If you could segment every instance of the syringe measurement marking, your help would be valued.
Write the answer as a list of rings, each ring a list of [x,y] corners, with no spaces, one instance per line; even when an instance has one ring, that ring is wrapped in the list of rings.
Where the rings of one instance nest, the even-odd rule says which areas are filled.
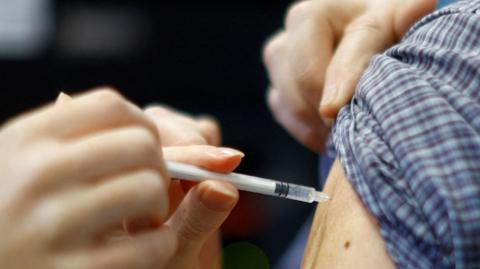
[[[274,193],[276,194],[280,197],[287,197],[289,192],[289,183],[285,182],[276,182]]]

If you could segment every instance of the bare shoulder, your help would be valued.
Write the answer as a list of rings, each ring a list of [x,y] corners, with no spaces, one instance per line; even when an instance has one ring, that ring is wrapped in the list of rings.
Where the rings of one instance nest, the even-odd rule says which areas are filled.
[[[336,160],[329,174],[324,191],[332,196],[331,202],[323,203],[318,205],[309,236],[308,243],[305,251],[302,268],[394,268],[395,266],[385,250],[383,241],[380,235],[379,228],[375,220],[370,214],[359,199],[346,177],[340,162]]]

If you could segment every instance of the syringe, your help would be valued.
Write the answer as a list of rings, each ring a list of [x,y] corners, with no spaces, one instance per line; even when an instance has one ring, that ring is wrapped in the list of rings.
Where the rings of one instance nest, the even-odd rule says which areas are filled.
[[[327,194],[315,190],[314,188],[290,183],[252,176],[235,173],[230,173],[226,174],[209,171],[195,166],[177,162],[167,161],[167,169],[170,175],[174,178],[183,179],[193,181],[202,181],[210,179],[230,182],[240,190],[268,195],[305,202],[309,203],[316,202],[324,202],[330,200],[330,198]]]

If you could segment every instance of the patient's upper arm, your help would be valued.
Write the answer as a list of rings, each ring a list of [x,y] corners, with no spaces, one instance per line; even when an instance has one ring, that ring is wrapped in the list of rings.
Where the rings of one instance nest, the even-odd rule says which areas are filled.
[[[384,244],[380,235],[379,228],[375,220],[369,213],[357,196],[346,177],[338,160],[336,160],[329,174],[324,190],[327,193],[331,195],[332,200],[318,205],[311,229],[307,246],[304,256],[303,264],[303,268],[394,268],[394,265],[384,248]]]

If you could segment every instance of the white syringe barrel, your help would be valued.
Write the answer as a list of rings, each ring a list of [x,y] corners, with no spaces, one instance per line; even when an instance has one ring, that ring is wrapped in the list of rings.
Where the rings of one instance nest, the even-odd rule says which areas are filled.
[[[313,188],[280,181],[276,181],[253,176],[246,175],[240,174],[232,173],[228,175],[228,181],[235,185],[239,189],[245,191],[264,194],[274,196],[300,201],[311,203],[315,201],[314,194],[317,191]],[[225,175],[224,178],[217,178],[225,181]]]
[[[201,181],[211,179],[229,182],[236,186],[240,190],[274,196],[311,203],[315,201],[325,201],[329,199],[328,196],[316,191],[314,188],[278,181],[252,176],[234,173],[225,174],[208,171],[191,165],[180,163],[167,161],[167,169],[172,177],[182,179],[194,181]]]
[[[225,174],[208,171],[191,165],[175,162],[167,161],[167,169],[172,177],[182,179],[194,181],[215,180],[226,181],[231,183],[241,190],[246,191],[270,195],[275,192],[275,181],[273,181],[257,177],[233,173]]]

